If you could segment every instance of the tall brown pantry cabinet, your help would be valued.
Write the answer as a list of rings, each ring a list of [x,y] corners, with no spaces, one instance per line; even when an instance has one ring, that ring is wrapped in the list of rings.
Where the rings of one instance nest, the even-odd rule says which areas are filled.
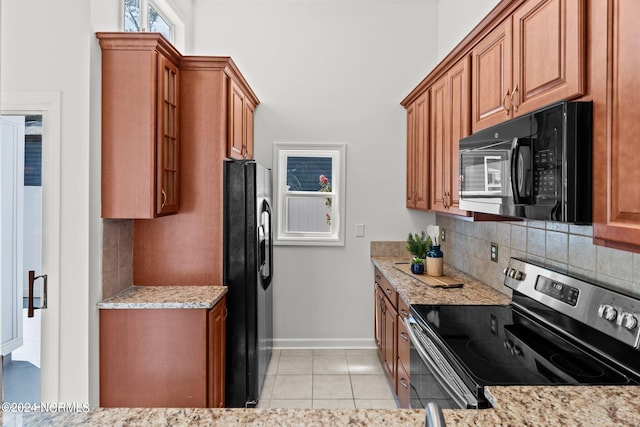
[[[158,33],[96,33],[102,52],[102,218],[133,220],[133,283],[138,287],[176,286],[181,288],[223,285],[223,161],[229,158],[251,159],[253,155],[253,118],[258,99],[230,57],[183,56]],[[100,313],[101,406],[221,407],[225,405],[225,386],[226,302],[224,298],[210,309],[104,309]]]

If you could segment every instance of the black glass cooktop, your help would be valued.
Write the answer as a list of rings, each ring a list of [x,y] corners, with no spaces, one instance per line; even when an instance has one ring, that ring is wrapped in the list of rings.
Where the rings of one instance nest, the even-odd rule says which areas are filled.
[[[436,335],[435,343],[446,356],[455,360],[454,367],[462,377],[473,382],[470,386],[501,385],[531,385],[566,384],[613,385],[638,384],[638,379],[622,367],[600,355],[596,355],[586,346],[562,336],[556,331],[543,327],[540,323],[512,306],[434,305],[412,305],[412,313],[419,323],[428,325],[428,330]],[[637,352],[631,347],[617,350],[630,359],[637,360]],[[604,340],[600,345],[614,345],[617,349],[620,344],[607,341],[605,337],[595,337]]]

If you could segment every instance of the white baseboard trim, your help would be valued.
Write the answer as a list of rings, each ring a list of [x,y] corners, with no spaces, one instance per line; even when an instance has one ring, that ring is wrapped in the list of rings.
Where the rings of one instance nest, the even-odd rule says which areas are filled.
[[[364,338],[346,338],[342,339],[336,338],[316,338],[314,339],[274,339],[273,344],[273,349],[375,349],[376,347],[374,339]]]

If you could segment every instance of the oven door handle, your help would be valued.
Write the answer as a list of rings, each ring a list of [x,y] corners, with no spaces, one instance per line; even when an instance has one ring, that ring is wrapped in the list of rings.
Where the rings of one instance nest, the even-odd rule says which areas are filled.
[[[421,328],[412,316],[411,316],[404,320],[411,340],[418,354],[440,384],[460,407],[464,409],[474,408],[478,408],[479,404],[478,400],[466,389],[462,380],[457,377],[454,372],[445,372],[448,370],[442,361],[438,362],[435,358],[430,355],[423,345],[430,345],[422,341],[418,335],[415,328]],[[435,345],[431,344],[432,350],[436,350]]]

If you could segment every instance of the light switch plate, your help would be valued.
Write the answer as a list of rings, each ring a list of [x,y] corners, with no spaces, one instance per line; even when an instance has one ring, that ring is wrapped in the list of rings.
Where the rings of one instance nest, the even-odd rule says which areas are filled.
[[[446,230],[443,228],[441,228],[440,235],[440,242],[446,242]]]
[[[492,241],[491,246],[491,253],[490,257],[491,261],[498,263],[498,247],[497,243],[493,243]]]
[[[365,226],[364,224],[356,224],[356,228],[355,235],[357,237],[364,237],[365,231],[364,232]]]

